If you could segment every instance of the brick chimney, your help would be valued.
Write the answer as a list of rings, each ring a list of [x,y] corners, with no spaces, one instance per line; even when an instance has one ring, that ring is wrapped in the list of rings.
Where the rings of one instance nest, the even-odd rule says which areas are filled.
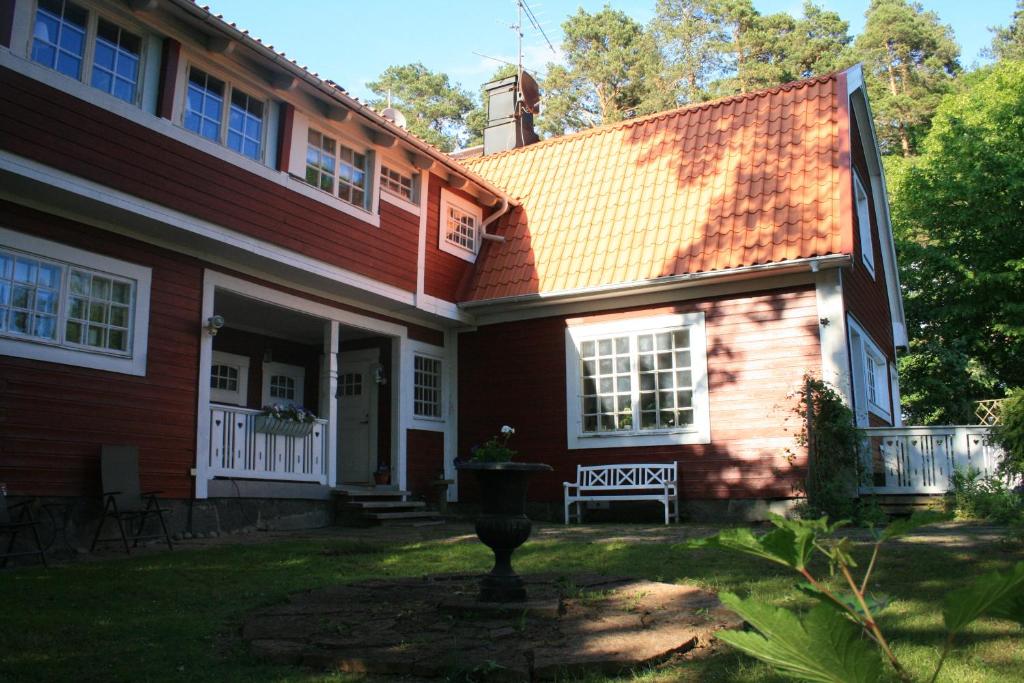
[[[533,128],[533,113],[538,110],[539,98],[539,90],[535,80],[525,71],[521,72],[522,80],[516,75],[487,83],[483,87],[486,94],[487,110],[487,122],[484,132],[484,155],[516,148],[537,142],[539,138]]]

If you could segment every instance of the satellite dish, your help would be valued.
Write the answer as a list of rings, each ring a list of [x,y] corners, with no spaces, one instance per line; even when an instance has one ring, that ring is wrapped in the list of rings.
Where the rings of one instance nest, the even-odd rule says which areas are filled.
[[[520,101],[523,107],[531,113],[538,113],[540,101],[541,97],[539,87],[536,81],[529,73],[524,70],[521,74],[519,81]]]
[[[389,106],[381,111],[381,116],[402,128],[406,128],[406,117],[398,110]]]

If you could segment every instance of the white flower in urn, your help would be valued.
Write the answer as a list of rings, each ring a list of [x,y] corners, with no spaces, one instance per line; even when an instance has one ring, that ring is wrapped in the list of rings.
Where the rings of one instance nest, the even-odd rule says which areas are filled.
[[[515,434],[515,430],[512,426],[504,425],[501,429],[501,434],[510,436]]]

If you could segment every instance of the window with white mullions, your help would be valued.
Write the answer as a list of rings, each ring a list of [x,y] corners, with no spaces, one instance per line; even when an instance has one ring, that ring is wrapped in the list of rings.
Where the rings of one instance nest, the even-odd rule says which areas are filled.
[[[295,400],[295,380],[291,377],[280,375],[275,375],[270,378],[270,396],[275,399],[280,399],[292,401]]]
[[[587,432],[629,430],[633,427],[632,394],[632,366],[630,338],[624,336],[598,340],[584,341],[580,347],[583,383],[583,429]]]
[[[414,416],[429,418],[442,418],[442,360],[416,354],[414,358]]]
[[[382,164],[381,169],[380,180],[382,189],[394,195],[398,196],[411,202],[415,201],[414,196],[414,177]]]
[[[80,79],[85,54],[88,11],[73,3],[62,0],[39,0],[33,32],[33,42],[31,56],[33,60],[59,72],[76,79]]]
[[[211,366],[210,389],[221,390],[231,392],[238,392],[238,387],[239,369],[233,366],[220,364],[215,364]]]
[[[307,144],[306,173],[305,179],[307,183],[327,192],[336,193],[337,198],[364,209],[368,208],[367,204],[369,180],[368,170],[370,163],[369,155],[340,144],[335,139],[309,128]]]
[[[100,17],[97,24],[97,34],[94,51],[91,82],[92,86],[128,102],[134,102],[137,91],[142,44],[141,38]]]
[[[660,429],[689,426],[694,422],[693,399],[693,378],[689,330],[681,329],[637,336],[637,364],[639,381],[640,429]]]
[[[232,93],[227,143],[228,147],[252,159],[259,160],[261,153],[263,121],[264,103],[246,94],[240,90],[234,89]]]
[[[446,240],[455,245],[472,252],[476,252],[476,241],[477,221],[475,216],[455,206],[449,205],[446,220]]]
[[[190,67],[184,121],[185,128],[214,141],[220,142],[225,83],[194,67]]]
[[[117,279],[72,268],[70,275],[67,322],[65,332],[65,341],[72,344],[123,352],[128,350],[131,309],[131,283]]]
[[[7,252],[0,252],[0,331],[45,340],[55,340],[57,335],[58,310],[64,270],[61,265]]]

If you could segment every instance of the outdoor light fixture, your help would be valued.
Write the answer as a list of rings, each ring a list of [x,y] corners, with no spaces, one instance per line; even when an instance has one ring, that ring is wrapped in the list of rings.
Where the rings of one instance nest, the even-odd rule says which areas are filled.
[[[383,365],[377,364],[374,368],[373,372],[374,376],[374,381],[379,385],[384,385],[387,383],[387,379],[385,376]]]
[[[211,336],[216,336],[218,332],[225,324],[225,320],[223,316],[219,315],[212,315],[207,321],[205,328],[206,332]]]

